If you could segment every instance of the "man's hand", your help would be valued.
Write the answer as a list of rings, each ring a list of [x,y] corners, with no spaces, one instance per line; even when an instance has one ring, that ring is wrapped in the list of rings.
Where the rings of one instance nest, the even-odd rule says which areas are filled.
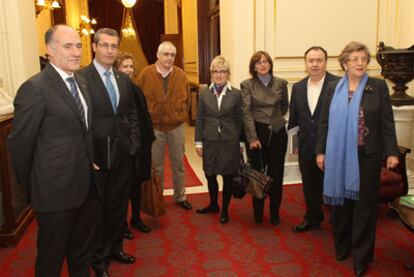
[[[323,171],[324,171],[325,155],[323,154],[318,154],[316,157],[316,162],[318,167]]]
[[[399,163],[399,160],[397,156],[388,156],[387,159],[387,163],[386,168],[389,169],[395,168]]]

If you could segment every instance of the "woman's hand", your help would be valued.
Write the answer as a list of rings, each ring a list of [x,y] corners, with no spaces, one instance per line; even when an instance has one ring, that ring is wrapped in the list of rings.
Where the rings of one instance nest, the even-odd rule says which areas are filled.
[[[389,169],[395,168],[399,163],[399,160],[397,156],[388,156],[387,159],[387,163],[386,168]]]
[[[252,149],[261,149],[261,145],[259,140],[255,140],[251,142],[250,141],[249,148]]]
[[[318,167],[323,171],[324,171],[325,155],[323,154],[318,154],[316,157],[316,162]]]
[[[195,149],[198,155],[198,156],[202,157],[203,155],[203,148],[197,147]]]

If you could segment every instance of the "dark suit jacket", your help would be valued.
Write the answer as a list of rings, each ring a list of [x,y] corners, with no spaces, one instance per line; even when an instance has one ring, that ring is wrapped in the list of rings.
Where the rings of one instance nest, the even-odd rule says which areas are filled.
[[[92,107],[85,80],[81,76],[75,75],[76,80],[88,107],[88,115],[89,129],[87,129],[73,98],[64,81],[51,65],[47,64],[44,70],[28,80],[20,87],[14,100],[15,112],[12,129],[8,141],[8,145],[17,180],[20,184],[24,184],[29,191],[31,203],[34,210],[38,212],[58,212],[80,207],[85,201],[91,185],[91,173],[93,154],[92,150],[91,123]]]
[[[367,155],[377,153],[383,152],[386,157],[392,155],[398,157],[399,153],[397,145],[392,106],[391,106],[388,88],[384,80],[369,77],[362,96],[361,105],[364,114],[365,126],[369,129],[368,133],[364,138],[364,150]],[[328,84],[326,97],[325,97],[322,109],[317,142],[316,153],[324,154],[326,149],[326,143],[328,130],[329,114],[329,107],[338,81],[334,81]]]
[[[140,129],[140,134],[141,142],[139,150],[139,155],[135,159],[135,168],[134,179],[141,183],[142,182],[151,179],[151,150],[152,144],[155,139],[155,137],[151,117],[149,113],[145,96],[141,89],[136,85],[132,83],[132,88],[134,92],[134,96],[135,104],[137,111],[138,118]]]
[[[316,141],[319,121],[323,100],[326,94],[326,89],[329,82],[340,78],[327,72],[322,87],[322,89],[314,112],[312,115],[309,108],[307,88],[307,84],[309,77],[307,77],[298,82],[293,84],[290,105],[288,130],[298,125],[300,130],[298,133],[299,145],[299,158],[303,160],[315,160],[315,155]]]
[[[127,75],[114,69],[113,70],[119,91],[119,101],[116,112],[114,114],[106,88],[100,76],[93,63],[78,72],[87,80],[87,84],[90,93],[93,110],[93,130],[92,128],[94,146],[95,158],[94,162],[99,166],[101,170],[110,170],[117,156],[131,155],[132,156],[138,154],[139,140],[139,125],[132,92],[131,81]]]
[[[239,90],[232,87],[232,89],[226,91],[226,95],[223,96],[220,111],[218,108],[217,98],[214,94],[213,89],[206,88],[200,92],[198,108],[197,113],[195,133],[195,141],[201,141],[208,140],[212,141],[227,140],[239,141],[242,122],[241,105],[241,95]],[[220,126],[221,133],[217,132]]]

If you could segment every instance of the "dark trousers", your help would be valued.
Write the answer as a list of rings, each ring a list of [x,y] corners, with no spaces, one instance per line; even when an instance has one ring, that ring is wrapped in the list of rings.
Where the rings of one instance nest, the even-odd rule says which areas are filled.
[[[140,210],[141,202],[141,190],[142,183],[133,183],[131,187],[130,196],[129,195],[131,206],[131,222],[137,222],[141,221],[140,213],[141,209]]]
[[[360,183],[359,200],[357,201],[346,199],[343,206],[332,206],[332,217],[334,241],[337,255],[345,255],[351,251],[355,263],[368,263],[373,261],[374,255],[375,235],[376,231],[377,213],[378,193],[380,181],[380,174],[382,159],[382,155],[368,156],[360,155],[359,159],[360,179]]]
[[[222,211],[228,211],[228,207],[230,203],[232,194],[232,190],[233,174],[229,174],[227,175],[223,175],[223,196]],[[205,174],[206,178],[208,182],[208,186],[210,201],[210,205],[213,206],[218,206],[218,188],[217,175],[209,175]]]
[[[89,276],[89,268],[91,264],[92,256],[92,250],[95,242],[94,238],[96,225],[95,224],[96,215],[98,208],[97,192],[94,185],[91,185],[91,189],[85,202],[80,208],[68,210],[63,212],[47,213],[36,212],[36,217],[38,225],[37,250],[37,255],[35,265],[35,276],[42,277],[60,277],[65,256],[67,260],[69,275],[78,277]]]
[[[307,160],[299,159],[299,166],[301,173],[302,177],[303,187],[304,196],[307,208],[306,213],[304,218],[308,224],[312,225],[319,225],[323,220],[322,202],[323,188],[323,173],[318,167],[315,159]]]
[[[269,205],[270,215],[272,218],[279,217],[279,210],[282,198],[282,191],[284,171],[284,164],[287,147],[287,136],[286,129],[283,128],[276,132],[273,132],[270,143],[268,142],[270,131],[266,124],[256,122],[256,131],[260,141],[262,148],[261,150],[247,148],[247,155],[253,168],[260,170],[262,166],[267,167],[267,174],[272,177],[273,181],[270,187],[269,191],[270,207]],[[254,216],[257,218],[263,218],[264,203],[264,199],[258,199],[253,197],[253,202]]]
[[[132,178],[133,161],[131,157],[127,155],[121,155],[116,158],[114,165],[110,171],[102,172],[97,172],[97,179],[102,189],[101,206],[97,233],[96,231],[97,243],[93,263],[93,268],[99,271],[106,270],[109,265],[111,257],[115,254],[123,250],[123,238],[122,234],[124,229],[126,218]]]

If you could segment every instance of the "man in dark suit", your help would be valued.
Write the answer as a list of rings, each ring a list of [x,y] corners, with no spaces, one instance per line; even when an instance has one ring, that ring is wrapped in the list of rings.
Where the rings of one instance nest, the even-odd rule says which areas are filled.
[[[98,207],[97,189],[92,181],[92,137],[90,132],[92,107],[84,79],[73,72],[80,67],[82,45],[78,33],[67,25],[57,25],[50,28],[45,35],[46,48],[50,62],[46,65],[44,70],[28,80],[19,88],[15,100],[15,112],[12,129],[8,144],[18,183],[25,186],[38,223],[37,254],[35,268],[35,276],[60,276],[64,259],[66,259],[70,276],[89,276],[89,268],[91,260],[94,230],[94,217]]]
[[[135,262],[135,257],[126,254],[123,250],[123,229],[127,212],[128,200],[133,172],[133,160],[139,146],[139,128],[138,119],[133,99],[131,83],[127,75],[116,70],[112,66],[116,58],[119,44],[119,37],[117,31],[104,27],[96,32],[92,46],[95,53],[95,59],[90,65],[80,71],[81,75],[87,80],[94,112],[93,117],[93,136],[95,159],[95,163],[99,168],[97,172],[97,181],[102,188],[102,216],[98,217],[101,220],[97,234],[98,242],[93,263],[93,268],[98,276],[108,276],[108,267],[111,259],[128,264]]]
[[[292,228],[292,232],[302,232],[319,227],[323,219],[322,205],[323,173],[317,166],[315,160],[315,150],[319,119],[326,87],[329,82],[339,78],[326,71],[327,61],[327,54],[326,50],[319,46],[314,46],[305,51],[305,67],[309,76],[293,85],[290,105],[289,122],[288,129],[299,127],[298,135],[299,141],[299,165],[302,177],[304,195],[307,209],[304,219],[300,224]]]

